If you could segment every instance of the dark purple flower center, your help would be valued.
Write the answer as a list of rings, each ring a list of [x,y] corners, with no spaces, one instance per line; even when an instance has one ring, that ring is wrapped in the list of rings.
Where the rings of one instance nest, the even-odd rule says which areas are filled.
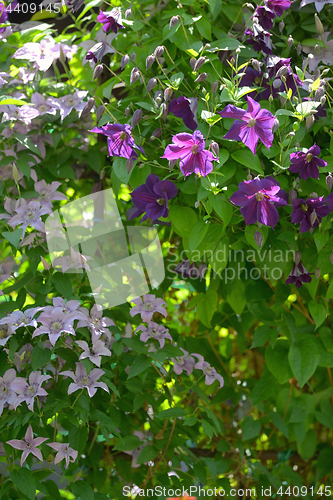
[[[248,127],[250,127],[250,128],[256,125],[256,120],[253,118],[251,118],[248,123]]]
[[[124,141],[125,140],[127,136],[126,132],[123,131],[121,132],[119,137],[121,141]]]
[[[313,154],[309,153],[306,155],[306,159],[307,163],[310,163],[312,160],[312,155]]]

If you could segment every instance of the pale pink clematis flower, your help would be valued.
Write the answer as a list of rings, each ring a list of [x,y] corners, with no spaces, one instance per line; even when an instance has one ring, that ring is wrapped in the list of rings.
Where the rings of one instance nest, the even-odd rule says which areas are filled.
[[[97,340],[93,343],[91,351],[88,344],[84,341],[75,341],[84,351],[80,356],[79,360],[87,358],[93,363],[100,368],[101,362],[101,356],[112,356],[110,351],[101,340]]]
[[[26,59],[35,63],[34,67],[44,72],[48,70],[54,61],[60,57],[60,44],[56,44],[53,38],[47,37],[38,42],[39,43],[31,42],[25,43],[22,47],[17,50],[12,57],[15,59]],[[77,46],[70,47],[63,44],[62,49],[63,53],[69,58],[71,58],[78,48]]]
[[[49,375],[42,375],[40,370],[35,372],[31,372],[29,376],[29,384],[25,378],[18,377],[12,382],[10,388],[14,390],[17,394],[19,398],[19,402],[15,406],[15,411],[18,404],[24,401],[27,403],[29,410],[33,412],[34,402],[35,397],[40,396],[47,396],[48,394],[41,386],[43,382],[53,377]]]
[[[0,416],[1,416],[5,405],[15,405],[17,398],[16,393],[11,389],[10,384],[14,381],[16,377],[16,373],[15,369],[9,369],[4,373],[3,377],[0,377]]]
[[[208,362],[204,361],[204,359],[202,355],[196,354],[192,354],[198,358],[198,362],[195,364],[194,368],[199,369],[201,369],[205,375],[205,384],[207,385],[211,385],[217,379],[220,383],[220,388],[222,388],[224,384],[224,380],[222,376],[217,373],[215,368],[210,366]]]
[[[43,309],[42,307],[33,308],[27,309],[24,312],[20,311],[15,311],[4,318],[0,319],[0,325],[7,323],[11,324],[13,332],[17,330],[20,326],[30,326],[37,327],[37,322],[34,318],[35,314]]]
[[[161,299],[156,297],[152,294],[147,294],[143,295],[143,299],[139,297],[131,301],[136,305],[130,310],[130,314],[133,318],[133,316],[139,313],[141,314],[142,321],[149,323],[151,320],[154,312],[159,312],[165,317],[168,315],[164,307],[162,306],[167,304]]]
[[[48,438],[44,438],[40,437],[34,438],[32,428],[30,424],[23,440],[14,439],[6,442],[14,448],[19,450],[23,450],[21,458],[21,467],[30,453],[37,457],[41,461],[43,461],[43,457],[41,451],[36,448],[44,442],[48,440]]]
[[[72,463],[76,461],[78,455],[78,451],[74,450],[75,449],[70,448],[68,443],[58,443],[55,442],[46,444],[58,452],[55,457],[54,462],[56,465],[62,461],[64,458],[66,461],[66,469],[67,469],[70,461]],[[72,458],[72,460],[69,459]]]
[[[0,263],[0,284],[2,283],[11,277],[11,273],[13,266],[14,268],[15,263],[13,260],[9,260],[8,258],[2,263]],[[0,291],[0,295],[3,295],[3,293],[1,289]]]
[[[32,336],[32,338],[45,333],[48,334],[50,342],[54,346],[57,341],[61,335],[61,333],[65,333],[75,335],[75,332],[73,327],[73,323],[75,316],[75,312],[66,314],[63,311],[61,307],[55,307],[49,314],[46,312],[42,313],[38,319],[38,320],[42,322],[42,325],[36,329]]]
[[[19,351],[15,353],[14,354],[14,363],[17,370],[20,374],[22,366],[31,361],[31,355],[33,348],[32,344],[28,343],[24,345],[23,345]]]
[[[165,339],[169,339],[172,342],[173,339],[169,333],[169,330],[162,325],[160,325],[154,322],[148,322],[148,328],[143,325],[138,326],[134,332],[141,331],[140,340],[143,342],[147,342],[148,339],[152,338],[158,340],[161,349],[165,344]]]
[[[0,327],[0,346],[4,346],[12,335],[17,332],[13,331],[12,326],[11,324],[1,324]]]
[[[90,329],[91,333],[93,333],[97,336],[99,336],[104,332],[108,331],[107,327],[115,325],[114,321],[107,317],[103,317],[103,310],[96,304],[90,309],[90,316],[87,309],[83,307],[79,309],[85,317],[85,319],[79,321],[77,328],[86,327]]]
[[[39,201],[31,201],[27,203],[23,198],[19,207],[15,208],[16,214],[7,223],[14,229],[18,225],[23,229],[22,236],[22,240],[29,225],[40,231],[45,233],[46,231],[44,223],[41,219],[41,216],[50,213],[50,208],[45,206],[43,207]]]
[[[46,183],[44,179],[35,183],[34,186],[35,191],[40,194],[40,199],[42,206],[46,206],[52,208],[52,200],[69,200],[63,193],[56,191],[59,186],[61,186],[60,182],[55,181],[50,184]]]
[[[73,379],[75,383],[71,383],[68,388],[68,394],[71,394],[76,391],[81,389],[86,388],[90,397],[93,397],[97,391],[98,386],[103,389],[109,393],[109,390],[107,386],[104,382],[96,382],[105,373],[103,370],[96,368],[94,369],[87,375],[86,369],[81,362],[76,362],[76,373],[68,370],[60,373],[59,375],[67,376]]]
[[[196,363],[195,359],[185,350],[183,348],[179,348],[183,351],[184,355],[176,358],[172,358],[172,360],[174,364],[174,372],[178,375],[180,375],[184,370],[188,376],[193,372],[193,369]]]

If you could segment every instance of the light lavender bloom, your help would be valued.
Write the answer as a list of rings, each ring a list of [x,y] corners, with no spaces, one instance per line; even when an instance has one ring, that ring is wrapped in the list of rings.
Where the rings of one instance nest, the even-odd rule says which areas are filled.
[[[20,373],[22,366],[27,363],[31,361],[31,355],[33,348],[32,344],[28,343],[21,347],[21,349],[16,353],[14,353],[14,365],[15,365],[18,372]]]
[[[104,382],[96,382],[105,373],[103,370],[96,368],[94,369],[87,375],[86,369],[81,362],[76,362],[76,372],[69,371],[69,370],[59,373],[59,375],[68,376],[74,380],[74,383],[71,383],[68,388],[68,394],[71,394],[76,391],[81,389],[86,388],[90,397],[93,397],[97,391],[98,386],[103,389],[109,393],[109,390],[107,386]]]
[[[31,102],[34,106],[37,111],[39,116],[44,116],[42,115],[48,114],[55,115],[57,110],[56,109],[53,105],[53,100],[50,98],[45,98],[44,96],[37,92],[36,92],[31,95]]]
[[[52,208],[53,205],[51,200],[69,200],[63,193],[57,191],[58,187],[61,186],[60,182],[55,181],[50,184],[46,184],[45,180],[40,180],[34,184],[35,191],[39,193],[41,198],[40,200],[43,206],[48,206],[46,207]]]
[[[42,313],[38,319],[43,325],[36,329],[31,338],[47,333],[50,341],[53,347],[61,335],[61,333],[65,333],[75,335],[75,332],[72,325],[75,317],[75,312],[73,313],[65,314],[61,307],[56,307],[49,313]]]
[[[43,221],[41,220],[41,216],[51,212],[50,211],[49,207],[43,207],[39,201],[31,201],[27,203],[23,198],[19,207],[15,209],[16,214],[7,222],[14,230],[18,224],[23,230],[22,235],[22,240],[28,226],[32,226],[39,231],[46,232],[45,226]]]
[[[60,57],[60,44],[55,44],[54,38],[46,37],[38,43],[32,42],[28,42],[16,51],[12,57],[15,59],[26,59],[35,63],[34,67],[44,72],[48,70],[54,61]],[[77,46],[70,47],[66,45],[62,44],[62,52],[70,59],[77,50]]]
[[[15,409],[21,402],[25,401],[30,411],[34,412],[33,411],[35,397],[40,396],[47,396],[48,394],[41,386],[43,382],[51,378],[51,375],[42,375],[40,370],[35,372],[31,372],[29,376],[29,384],[25,378],[18,377],[12,382],[10,388],[16,392],[18,396],[18,402],[14,405]]]
[[[15,263],[13,260],[10,260],[7,258],[4,263],[0,263],[0,284],[2,283],[11,277],[11,274],[10,274]],[[0,295],[3,295],[3,293],[1,289],[0,290]]]
[[[79,360],[87,358],[93,363],[100,368],[101,362],[101,356],[112,356],[110,351],[101,340],[97,340],[93,343],[91,351],[88,344],[84,341],[75,341],[84,351],[80,356]]]
[[[222,388],[224,384],[224,380],[222,376],[217,373],[215,368],[210,366],[208,362],[204,361],[204,359],[202,355],[196,354],[192,354],[198,358],[198,362],[195,364],[194,368],[202,370],[206,377],[205,378],[205,384],[207,385],[211,385],[217,379],[220,383],[220,388]]]
[[[30,326],[37,327],[37,322],[34,318],[35,314],[43,309],[42,307],[33,308],[27,309],[24,312],[20,311],[15,311],[4,318],[0,320],[0,325],[7,323],[11,324],[13,332],[17,330],[20,326]]]
[[[43,457],[41,451],[36,448],[49,439],[40,437],[34,438],[32,428],[30,424],[23,440],[18,440],[16,439],[7,441],[7,444],[11,445],[14,449],[23,450],[20,463],[21,467],[30,453],[37,457],[41,461],[43,461]]]
[[[86,269],[89,273],[90,267],[87,261],[89,260],[93,260],[93,257],[83,255],[79,252],[76,252],[71,246],[70,252],[71,256],[67,256],[57,257],[53,262],[53,267],[61,266],[63,274],[69,269]]]
[[[59,109],[62,120],[69,115],[73,108],[77,111],[82,111],[87,103],[82,100],[88,95],[88,91],[77,91],[71,94],[61,97],[58,99],[52,98],[52,104],[58,109]]]
[[[87,309],[82,306],[79,310],[85,315],[85,319],[79,321],[77,328],[86,327],[99,338],[102,333],[108,331],[106,327],[115,325],[114,321],[107,317],[103,317],[103,310],[96,304],[90,309],[90,316]]]
[[[46,153],[45,143],[50,144],[48,145],[53,146],[53,140],[51,134],[47,135],[37,134],[33,134],[29,135],[29,137],[38,148],[43,159],[44,157],[45,159]],[[23,144],[18,144],[17,147],[17,151],[28,150]],[[37,177],[33,180],[37,181]],[[38,164],[40,161],[39,159]]]
[[[80,304],[81,303],[77,300],[73,300],[65,301],[63,298],[59,297],[54,297],[53,300],[53,306],[56,307],[62,307],[64,313],[71,313],[75,311],[79,308]],[[78,318],[82,316],[81,315],[77,315],[79,316],[74,319],[80,319]],[[47,306],[50,307],[52,306]]]
[[[10,384],[14,381],[16,377],[16,373],[15,369],[9,369],[4,373],[3,377],[0,377],[0,416],[2,415],[3,411],[5,405],[15,405],[17,398],[16,393],[11,389]]]
[[[30,69],[24,67],[20,67],[15,79],[12,79],[9,83],[9,84],[14,85],[18,84],[22,85],[26,85],[29,82],[33,80],[38,70],[36,68]]]
[[[174,372],[178,375],[180,375],[184,370],[188,376],[193,372],[193,368],[196,363],[195,359],[185,350],[183,348],[179,348],[183,351],[184,355],[176,358],[172,358],[172,360],[174,364]]]
[[[130,310],[130,314],[133,318],[133,316],[139,313],[141,316],[142,321],[149,323],[151,320],[154,312],[159,312],[165,317],[167,316],[167,312],[162,306],[167,304],[161,299],[156,297],[152,294],[144,294],[143,299],[139,297],[131,301],[136,305]]]
[[[17,332],[13,331],[12,326],[11,324],[1,324],[0,327],[0,346],[4,346],[12,335]]]
[[[302,0],[300,6],[300,8],[312,3],[315,3],[315,5],[317,12],[320,12],[326,4],[333,4],[333,0]]]
[[[140,338],[141,342],[146,342],[149,338],[153,338],[159,341],[160,348],[164,347],[166,338],[172,342],[172,338],[170,334],[168,329],[167,329],[162,325],[160,325],[154,322],[148,322],[148,328],[143,325],[138,326],[135,331],[135,332],[139,330],[142,331]]]
[[[2,119],[2,123],[11,119],[20,120],[25,124],[28,125],[32,122],[31,121],[39,115],[38,111],[32,107],[27,105],[18,106],[14,105],[4,105],[0,107],[0,112],[4,111]]]
[[[326,47],[320,47],[313,57],[308,59],[304,59],[303,66],[303,70],[306,66],[307,61],[307,68],[310,73],[313,73],[320,64],[325,65],[333,65],[333,39],[328,40],[329,35],[330,37],[330,32],[328,31],[319,36],[317,40],[322,40]],[[313,55],[314,47],[306,45],[302,45],[302,49],[306,54],[312,53]]]
[[[75,449],[70,448],[68,443],[58,443],[55,442],[46,444],[58,452],[55,457],[54,462],[56,465],[62,461],[64,458],[66,461],[66,469],[67,469],[70,461],[72,463],[76,461],[78,455],[78,451],[74,450]],[[71,456],[72,460],[69,460]]]

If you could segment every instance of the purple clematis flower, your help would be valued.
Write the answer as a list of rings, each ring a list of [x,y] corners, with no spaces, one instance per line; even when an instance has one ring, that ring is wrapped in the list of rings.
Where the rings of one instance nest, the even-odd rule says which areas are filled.
[[[78,451],[74,450],[75,449],[70,448],[68,443],[58,443],[54,442],[52,443],[48,443],[47,445],[58,452],[55,457],[54,462],[55,466],[59,463],[64,459],[66,460],[66,469],[68,468],[69,462],[73,462],[72,463],[76,461],[78,455]],[[72,458],[72,460],[69,459]]]
[[[248,108],[246,111],[233,105],[227,105],[225,109],[218,113],[225,118],[235,118],[236,120],[228,132],[224,137],[225,139],[241,141],[255,154],[259,139],[268,148],[272,147],[273,137],[272,129],[274,122],[274,117],[271,112],[265,109],[261,109],[260,105],[249,96],[247,98],[248,104]]]
[[[293,211],[291,214],[291,222],[296,224],[300,222],[300,229],[301,233],[307,232],[312,228],[317,228],[321,220],[321,219],[329,214],[331,210],[330,210],[329,206],[326,206],[324,197],[317,198],[309,198],[305,201],[301,199],[295,199],[292,204]]]
[[[197,369],[201,369],[205,375],[205,383],[206,385],[210,385],[216,380],[218,380],[220,384],[221,389],[224,385],[224,380],[222,376],[218,374],[215,368],[211,366],[210,365],[209,363],[205,361],[202,355],[196,354],[192,354],[198,358],[198,362],[195,364],[194,368]]]
[[[292,1],[290,0],[265,0],[266,7],[267,7],[275,13],[278,17],[282,16],[284,11],[290,8]]]
[[[247,95],[255,100],[258,101],[262,99],[267,100],[271,94],[271,89],[268,83],[269,81],[264,75],[264,73],[258,71],[248,66],[243,73],[242,69],[243,76],[239,80],[239,87],[245,87],[243,86],[252,87],[261,87],[265,90],[255,90]]]
[[[105,33],[107,33],[112,30],[114,33],[118,33],[118,29],[121,29],[125,27],[121,24],[121,13],[118,9],[114,9],[110,12],[106,12],[100,11],[100,12],[97,17],[97,21],[103,24],[103,29]]]
[[[35,372],[31,372],[29,376],[29,383],[23,377],[18,377],[11,383],[10,388],[16,392],[18,396],[18,400],[15,404],[15,409],[21,402],[25,401],[27,405],[29,410],[33,412],[34,403],[35,397],[40,396],[47,396],[48,394],[41,386],[43,382],[53,377],[49,375],[42,375],[40,370]]]
[[[302,82],[297,75],[293,71],[290,65],[290,58],[284,59],[274,55],[270,55],[266,61],[266,66],[268,74],[271,79],[276,77],[276,75],[280,68],[285,67],[287,68],[284,76],[286,80],[285,83],[281,81],[281,85],[273,87],[271,91],[274,98],[278,97],[279,92],[286,92],[286,88],[292,90],[292,95],[295,95],[297,92],[297,88],[303,86]],[[275,78],[275,85],[277,81]]]
[[[305,283],[310,283],[312,279],[310,275],[312,275],[315,273],[309,273],[301,262],[297,263],[299,264],[294,263],[292,270],[289,276],[286,281],[286,284],[295,284],[297,288],[301,288],[304,282]]]
[[[135,305],[130,311],[131,318],[137,314],[141,314],[142,321],[149,323],[151,320],[154,312],[158,312],[165,317],[167,316],[166,309],[162,306],[167,304],[161,299],[156,297],[152,294],[143,295],[143,300],[141,297],[131,300]]]
[[[40,437],[34,438],[32,428],[30,424],[23,440],[19,440],[15,439],[7,441],[7,443],[14,448],[19,450],[23,450],[21,458],[21,468],[30,453],[37,457],[41,461],[43,461],[43,457],[41,451],[37,447],[47,440],[49,439]]]
[[[267,31],[271,30],[273,27],[273,19],[275,18],[275,14],[271,9],[266,6],[268,5],[264,5],[262,6],[258,6],[255,11],[252,17],[252,20],[255,16],[258,20],[260,25]]]
[[[201,282],[207,270],[207,266],[205,262],[200,263],[199,268],[195,262],[194,261],[191,265],[189,259],[185,259],[176,266],[173,270],[176,273],[181,275],[182,279],[192,278],[194,279],[199,277]]]
[[[86,341],[76,341],[76,343],[85,351],[81,353],[79,360],[87,358],[93,363],[100,368],[101,362],[101,356],[112,356],[110,351],[101,340],[98,339],[93,342],[91,350],[89,346]]]
[[[183,356],[180,356],[176,358],[172,358],[172,362],[174,363],[174,372],[178,375],[180,375],[184,370],[188,376],[193,372],[194,367],[196,363],[195,359],[185,350],[183,348],[179,348],[184,352]]]
[[[35,314],[43,309],[42,307],[38,307],[34,308],[26,309],[25,312],[19,311],[15,311],[4,318],[0,319],[0,325],[7,323],[10,323],[13,331],[17,329],[22,326],[30,326],[37,327],[37,322],[34,318]]]
[[[252,28],[253,31],[247,28],[245,31],[245,35],[250,37],[245,42],[253,46],[254,50],[258,52],[262,51],[266,54],[271,54],[273,53],[272,49],[271,38],[272,35],[261,26],[257,23],[253,23]]]
[[[163,155],[162,158],[166,158],[169,160],[175,160],[180,159],[180,169],[185,177],[193,173],[204,176],[204,177],[211,173],[213,169],[212,161],[218,161],[218,158],[211,152],[204,149],[205,143],[202,133],[200,131],[196,130],[192,135],[187,133],[181,133],[172,137],[173,144],[167,146]]]
[[[148,324],[148,328],[143,325],[141,325],[136,328],[135,332],[140,331],[142,332],[139,339],[143,342],[147,342],[148,339],[152,338],[158,340],[160,348],[163,348],[165,344],[165,339],[169,339],[172,342],[173,339],[169,333],[169,330],[162,325],[160,325],[154,322],[150,321]]]
[[[143,214],[146,213],[142,219],[142,222],[147,219],[156,220],[162,217],[168,217],[169,212],[168,205],[168,200],[173,199],[177,194],[178,190],[174,183],[168,180],[160,180],[158,176],[151,173],[147,178],[145,184],[142,185],[133,190],[131,194],[132,200],[137,211],[131,215],[130,220]]]
[[[99,305],[95,304],[91,309],[89,315],[89,311],[84,307],[80,307],[79,310],[82,314],[82,317],[78,323],[77,328],[88,327],[96,340],[105,332],[110,333],[107,327],[115,325],[114,321],[107,317],[103,317],[103,310]]]
[[[31,201],[27,203],[25,199],[21,199],[20,207],[14,209],[16,213],[7,223],[14,229],[18,224],[22,229],[22,240],[28,226],[32,226],[39,231],[46,232],[45,226],[41,219],[41,216],[50,213],[50,207],[42,206],[39,201]]]
[[[73,379],[75,382],[70,384],[68,390],[68,394],[71,394],[76,391],[80,389],[87,388],[88,393],[90,397],[93,397],[97,391],[98,386],[103,389],[109,393],[109,390],[107,386],[104,382],[96,382],[105,373],[102,369],[95,368],[90,371],[89,375],[87,375],[86,369],[81,362],[76,362],[76,373],[68,370],[60,373],[59,375],[67,376]]]
[[[298,173],[301,178],[305,180],[310,177],[319,179],[319,167],[323,167],[327,166],[327,162],[317,157],[320,153],[321,149],[315,144],[305,152],[300,151],[290,154],[290,160],[292,164],[288,169],[293,173]]]
[[[245,225],[254,224],[258,222],[273,228],[278,221],[279,215],[276,206],[280,206],[287,205],[287,193],[280,189],[279,183],[268,178],[264,179],[260,179],[256,178],[248,181],[241,182],[239,185],[239,191],[237,191],[231,196],[230,201],[236,205],[241,207],[240,211],[245,219]]]
[[[32,338],[45,333],[49,335],[49,340],[53,347],[61,335],[61,333],[65,333],[75,335],[75,332],[73,326],[73,322],[76,314],[75,312],[67,314],[64,313],[61,307],[55,307],[48,315],[48,312],[40,314],[39,321],[42,322],[42,326],[38,327],[33,333]]]
[[[173,114],[177,117],[181,118],[186,126],[193,131],[198,127],[196,120],[196,114],[198,103],[196,98],[189,99],[181,95],[179,98],[171,100],[168,107],[168,111]]]
[[[145,153],[142,147],[136,145],[133,138],[131,134],[131,126],[127,124],[123,125],[118,123],[116,124],[108,124],[99,128],[99,127],[93,128],[90,132],[102,134],[107,136],[107,140],[108,146],[109,156],[117,156],[122,157],[128,159],[136,160],[138,157],[137,152],[134,150],[137,149],[144,154]]]
[[[15,369],[11,368],[4,373],[3,377],[0,377],[0,416],[2,415],[3,411],[5,405],[15,405],[17,400],[17,396],[13,389],[10,386],[12,382],[16,379],[16,373]]]

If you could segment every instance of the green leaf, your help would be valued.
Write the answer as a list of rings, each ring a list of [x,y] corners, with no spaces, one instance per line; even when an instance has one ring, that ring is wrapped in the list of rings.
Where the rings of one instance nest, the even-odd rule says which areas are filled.
[[[269,326],[265,325],[261,325],[263,326],[258,327],[254,334],[253,341],[251,347],[251,349],[256,347],[260,347],[264,345],[269,339],[272,332],[272,330]]]
[[[72,298],[73,293],[72,288],[72,284],[71,280],[68,275],[69,274],[64,274],[57,272],[56,273],[52,275],[51,280],[57,291],[63,296],[68,299]]]
[[[17,163],[17,167],[22,173],[24,175],[28,178],[26,179],[30,179],[31,172],[31,168],[29,164],[25,159],[21,158],[21,159],[19,158],[16,163]]]
[[[239,150],[232,154],[231,156],[234,160],[250,169],[255,171],[261,174],[264,174],[259,158],[252,153],[251,151],[247,150]]]
[[[333,468],[333,447],[328,447],[330,448],[325,448],[321,450],[318,457],[317,466],[317,470],[316,479],[317,481],[321,478],[325,476],[330,473],[330,472]]]
[[[209,289],[206,294],[202,294],[202,300],[198,303],[197,308],[197,315],[200,320],[203,324],[209,328],[211,325],[211,320],[213,316],[217,306],[218,300],[218,296],[216,292]]]
[[[77,427],[71,427],[68,434],[69,444],[70,447],[77,451],[79,456],[82,454],[87,442],[89,431],[88,433],[88,428],[84,426],[83,426],[79,428]]]
[[[278,430],[284,434],[287,438],[289,437],[288,428],[286,423],[282,416],[276,412],[271,411],[268,415],[269,418],[277,428]]]
[[[286,109],[280,109],[276,111],[275,115],[278,116],[282,115],[291,116],[295,116],[294,112],[291,111]]]
[[[288,360],[288,356],[289,342],[283,339],[277,341],[273,350],[271,346],[268,346],[265,352],[265,357],[267,366],[270,371],[277,379],[280,384],[283,384],[289,381],[293,376]]]
[[[209,422],[204,419],[201,419],[201,424],[202,422],[203,429],[205,433],[209,438],[211,440],[213,436],[214,431],[213,427],[209,424]]]
[[[94,498],[94,493],[92,488],[88,483],[83,480],[79,480],[70,485],[71,490],[77,498],[78,499],[79,498],[82,500],[93,500]]]
[[[295,343],[291,345],[288,358],[292,370],[294,375],[302,388],[314,373],[317,367],[319,359],[319,352],[316,343],[310,335],[305,335],[303,334]]]
[[[213,208],[218,215],[220,217],[226,227],[228,225],[232,217],[233,213],[233,207],[231,203],[232,202],[228,202],[220,195],[215,195],[212,193],[210,193],[209,198],[209,200]]]
[[[228,262],[229,252],[229,238],[225,236],[218,244],[216,248],[215,246],[213,255],[210,255],[209,259],[208,259],[210,264],[212,268],[215,273],[220,275],[221,271],[225,268]]]
[[[162,418],[160,419],[173,418],[182,417],[186,416],[186,411],[182,408],[176,407],[174,408],[170,408],[159,413],[160,414],[155,415],[155,418]]]
[[[309,302],[308,307],[311,315],[316,325],[316,329],[323,323],[326,318],[326,308],[321,304],[319,304],[313,300]]]
[[[197,221],[197,216],[195,212],[190,208],[181,206],[173,205],[169,211],[169,215],[172,225],[173,230],[180,236],[185,237],[189,237],[191,233],[193,227]]]
[[[129,451],[134,449],[140,446],[142,443],[138,436],[132,435],[123,438],[119,440],[114,448],[115,450],[124,451]]]
[[[201,114],[201,118],[207,123],[210,125],[213,125],[223,118],[220,116],[222,115],[215,114],[206,110],[202,110]]]
[[[43,348],[43,349],[37,346],[35,346],[32,351],[31,355],[31,359],[32,367],[33,371],[36,371],[45,365],[49,360],[51,356],[51,350],[47,348]]]
[[[118,157],[114,157],[113,160],[112,167],[114,172],[118,179],[120,179],[124,184],[128,184],[132,171],[128,173],[127,171],[126,164],[126,158]]]
[[[193,227],[189,237],[189,247],[191,252],[192,252],[198,247],[205,237],[207,232],[209,228],[209,223],[206,223],[200,219]]]
[[[184,74],[182,72],[178,72],[170,77],[170,80],[172,84],[173,88],[178,89],[178,88],[182,82],[184,78]]]
[[[299,452],[302,457],[304,460],[308,460],[312,458],[315,453],[317,445],[317,440],[315,431],[311,429],[307,431],[305,438],[301,444],[299,446]]]
[[[250,311],[256,318],[265,322],[274,322],[276,318],[274,310],[271,309],[261,303],[255,302],[250,302],[252,303],[248,303],[248,308]]]
[[[31,105],[31,103],[23,101],[23,100],[12,98],[5,98],[5,96],[1,96],[0,99],[0,105],[18,105],[16,106],[25,105]]]
[[[17,249],[22,236],[23,231],[22,228],[19,228],[14,231],[10,232],[8,231],[4,231],[2,234],[6,240],[10,243]]]
[[[211,44],[211,48],[208,50],[212,50],[215,48],[221,50],[233,51],[242,46],[241,42],[234,38],[228,37],[224,38],[220,39],[222,40],[215,41]]]
[[[132,378],[138,375],[144,371],[149,367],[151,363],[151,359],[145,355],[141,354],[134,360],[134,361],[130,368],[128,379]]]
[[[155,459],[159,452],[154,446],[148,445],[143,448],[143,449],[139,455],[137,460],[137,464],[141,464],[146,463]]]
[[[15,485],[18,489],[20,491],[25,495],[31,500],[35,500],[36,490],[36,483],[32,473],[30,470],[21,467],[20,469],[16,469],[11,472],[10,476]]]
[[[273,375],[268,371],[267,367],[264,367],[261,377],[257,382],[254,387],[252,391],[251,398],[253,405],[257,405],[267,399],[274,393],[276,386],[276,381]]]
[[[318,253],[320,252],[320,251],[325,245],[329,237],[329,236],[328,232],[320,233],[321,232],[317,232],[313,235],[314,237],[314,238]]]
[[[201,36],[206,39],[210,41],[212,40],[211,33],[211,25],[209,21],[206,18],[202,17],[197,21],[196,22],[196,26]]]
[[[257,436],[260,432],[261,428],[261,424],[259,420],[255,420],[250,416],[246,416],[248,417],[245,417],[241,425],[242,435],[242,440],[244,441],[251,440]]]
[[[186,419],[183,423],[183,426],[188,425],[188,426],[192,426],[196,424],[196,423],[200,421],[199,420],[197,417],[191,416],[187,418]]]

